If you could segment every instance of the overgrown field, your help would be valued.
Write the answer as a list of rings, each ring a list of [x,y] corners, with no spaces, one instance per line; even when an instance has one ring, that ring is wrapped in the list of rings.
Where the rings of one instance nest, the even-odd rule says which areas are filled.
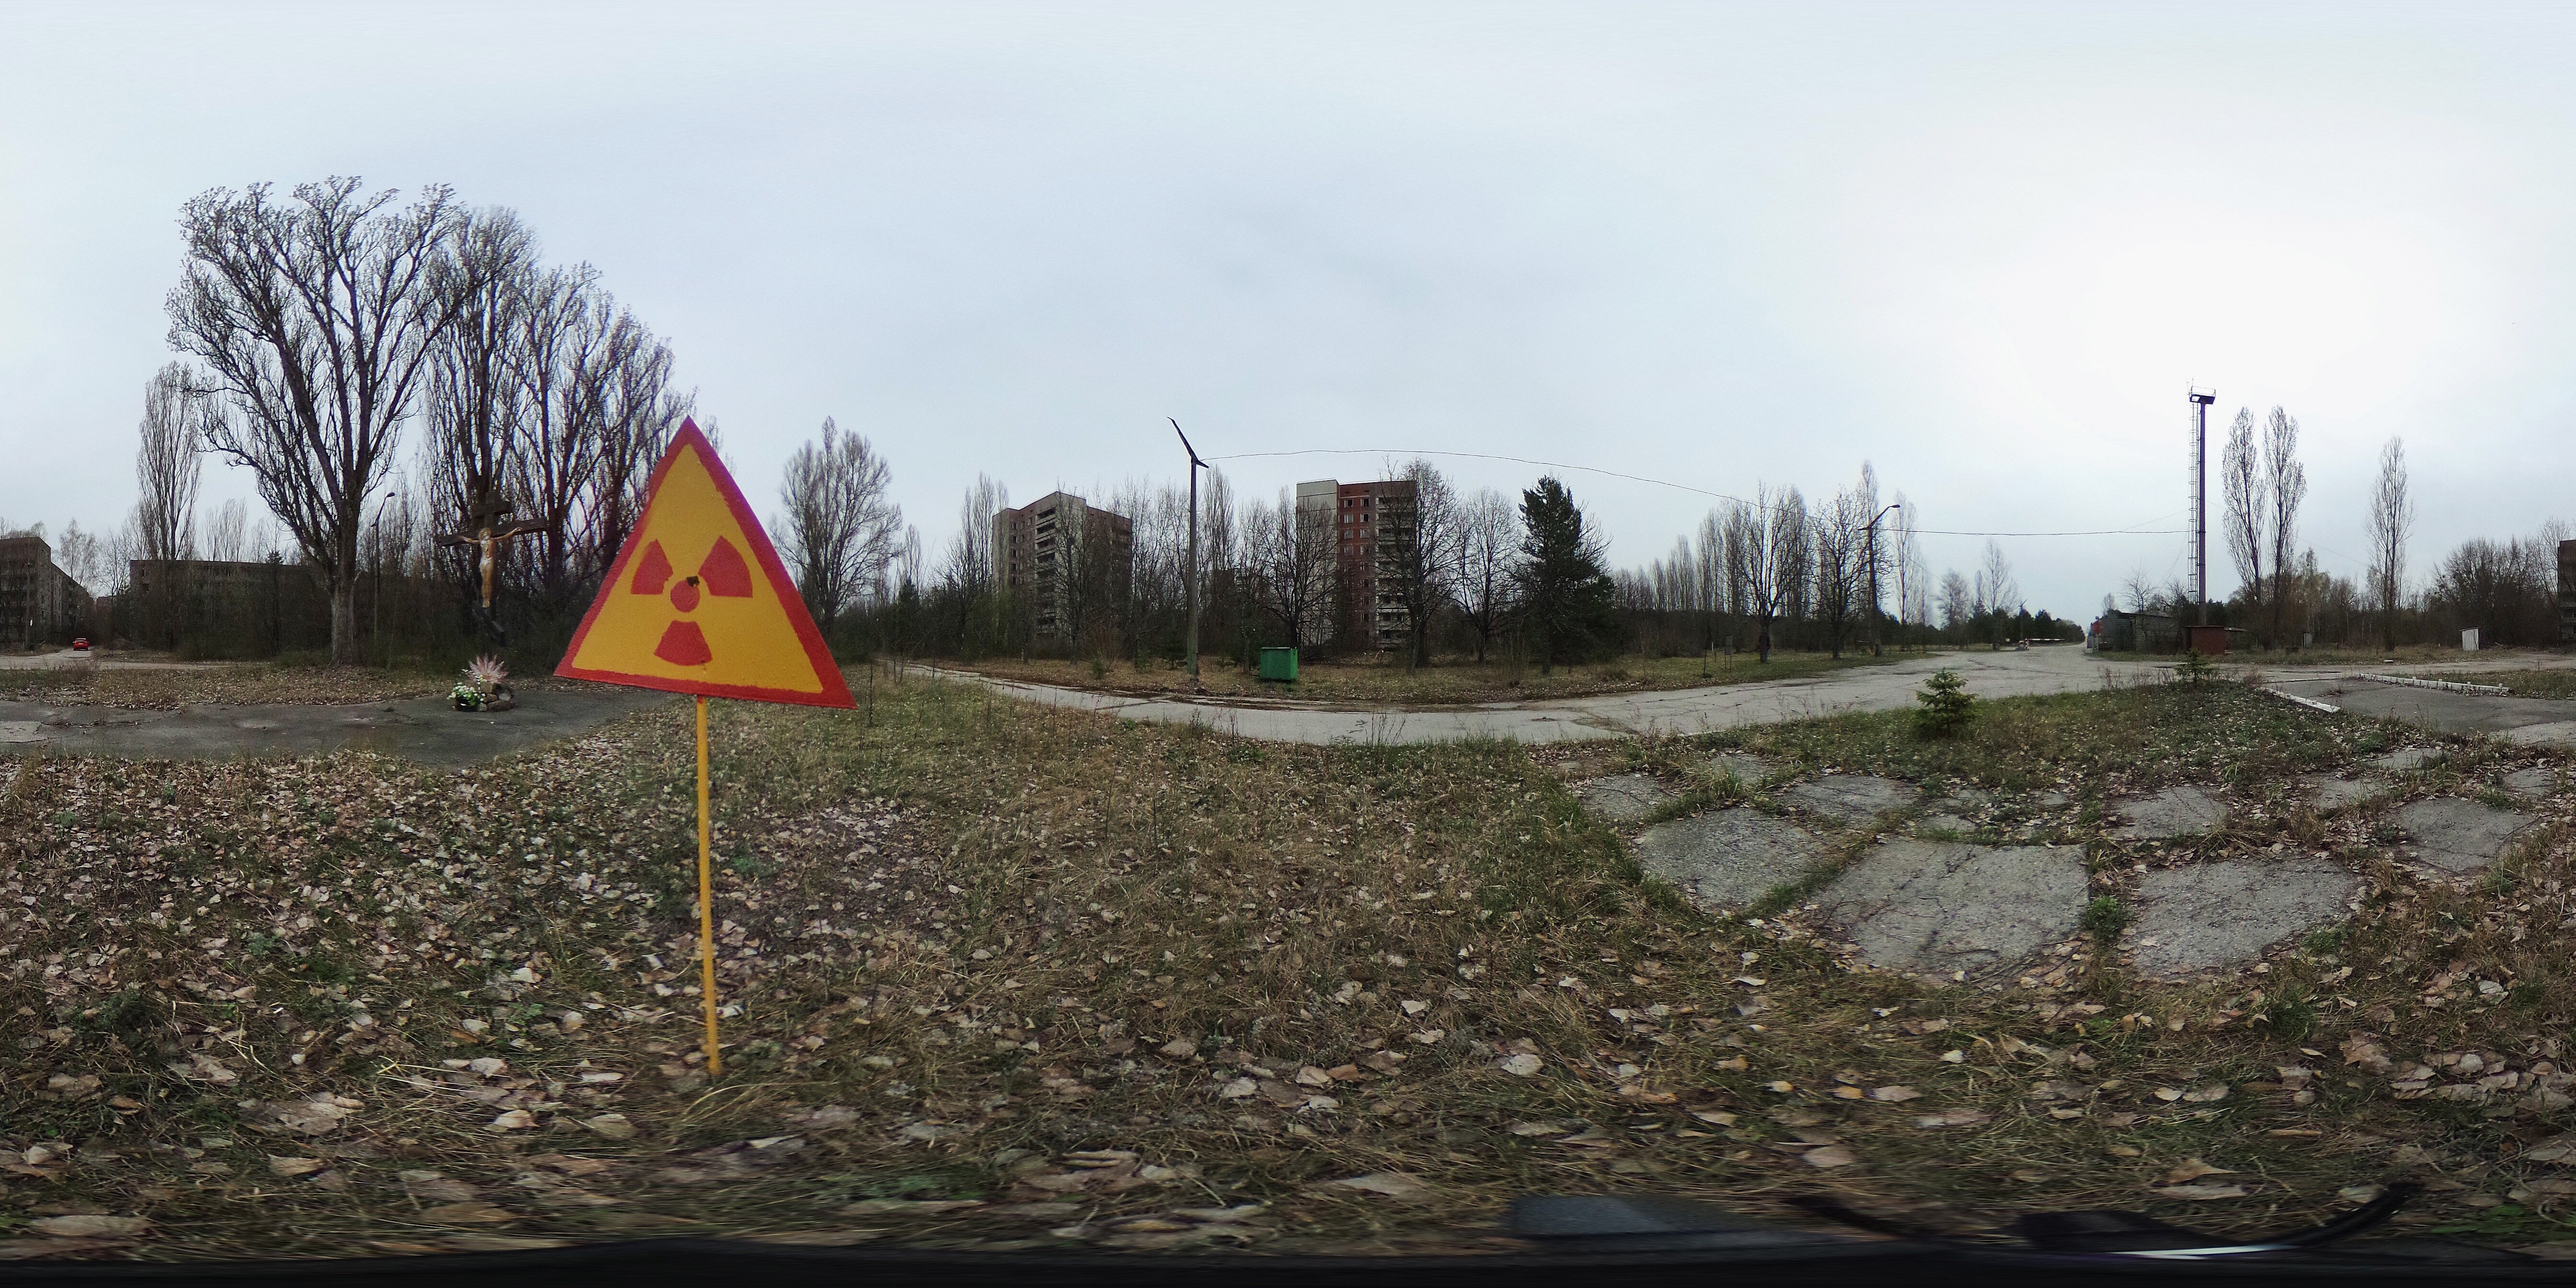
[[[968,686],[875,683],[855,714],[717,703],[714,733],[726,1074],[711,1082],[698,1066],[686,705],[677,703],[554,750],[455,773],[362,756],[258,764],[1,763],[0,982],[0,1247],[20,1256],[337,1256],[685,1233],[828,1242],[1452,1250],[1483,1246],[1512,1194],[1650,1189],[1782,1217],[1781,1199],[1823,1189],[1870,1210],[1971,1227],[2032,1207],[2116,1204],[2242,1232],[2338,1207],[2337,1190],[2411,1172],[2437,1183],[2426,1220],[2523,1242],[2560,1233],[2554,1138],[2568,1114],[2558,1043],[2576,1005],[2563,939],[2569,800],[2536,844],[2473,889],[2420,881],[2389,860],[2379,832],[2286,809],[2235,824],[2208,848],[2342,854],[2368,873],[2372,904],[2351,929],[2278,954],[2263,974],[2170,988],[2130,980],[2079,943],[2046,972],[1992,991],[1855,970],[1797,911],[1721,921],[1647,881],[1563,785],[1575,765],[1510,746],[1290,748],[1012,703]],[[2016,830],[2011,793],[2050,783],[2085,802],[2062,838],[2112,867],[2157,859],[2084,832],[2106,787],[2211,775],[2236,785],[2351,758],[2389,735],[2216,685],[1995,703],[1958,743],[1917,743],[1888,715],[1761,730],[1738,741],[1813,764],[1975,780],[1994,789],[1997,834]],[[1582,754],[1688,773],[1702,745],[1656,742]],[[2491,769],[2492,750],[2469,747],[2408,783],[2435,792]],[[2179,1184],[2245,1192],[2196,1202],[2155,1193]]]
[[[1666,690],[1815,676],[1846,668],[1896,660],[1896,651],[1876,659],[1854,649],[1838,660],[1825,653],[1794,653],[1782,650],[1766,664],[1751,654],[1648,658],[1626,657],[1603,663],[1560,666],[1544,675],[1538,665],[1444,657],[1431,667],[1409,669],[1400,659],[1308,663],[1294,683],[1261,682],[1255,670],[1215,657],[1202,656],[1200,690],[1213,694],[1282,697],[1307,701],[1434,706]],[[1117,692],[1150,694],[1190,690],[1190,679],[1179,663],[1156,659],[1148,662],[991,659],[964,665],[969,669],[1003,678]]]

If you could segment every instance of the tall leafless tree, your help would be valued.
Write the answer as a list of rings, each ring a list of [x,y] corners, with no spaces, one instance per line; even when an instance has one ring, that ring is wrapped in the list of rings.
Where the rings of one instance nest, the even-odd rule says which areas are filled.
[[[202,477],[202,459],[198,450],[197,413],[186,367],[173,363],[164,366],[148,383],[137,458],[138,498],[134,520],[140,543],[139,558],[150,560],[181,560],[195,557],[195,508]]]
[[[1791,486],[1774,495],[1769,509],[1767,539],[1770,549],[1771,592],[1761,642],[1761,655],[1766,663],[1776,643],[1774,621],[1783,617],[1794,623],[1807,621],[1813,605],[1814,547],[1808,505],[1800,489]]]
[[[1392,570],[1394,586],[1407,608],[1411,636],[1406,656],[1410,667],[1429,666],[1433,620],[1450,602],[1455,549],[1462,535],[1460,504],[1450,484],[1429,461],[1416,459],[1405,468],[1402,476],[1416,484],[1411,515],[1400,515],[1390,542],[1382,543],[1381,565]]]
[[[1245,524],[1248,561],[1256,568],[1262,607],[1275,620],[1291,644],[1302,648],[1322,642],[1331,632],[1340,592],[1337,552],[1337,512],[1325,506],[1299,507],[1292,492],[1282,489],[1277,506],[1257,504],[1249,508]]]
[[[2271,595],[2271,640],[2277,645],[2285,644],[2295,549],[2297,516],[2307,488],[2303,465],[2297,458],[2298,422],[2276,405],[2267,418],[2263,441],[2264,488],[2268,499],[2265,533],[2273,575],[2273,591]]]
[[[1809,524],[1814,575],[1811,605],[1816,624],[1822,628],[1829,653],[1836,658],[1868,595],[1867,500],[1854,491],[1844,491],[1816,507]]]
[[[1890,547],[1888,562],[1893,570],[1897,600],[1897,616],[1900,626],[1922,626],[1928,618],[1929,592],[1927,569],[1918,534],[1920,519],[1905,493],[1900,489],[1893,496],[1895,508],[1881,525],[1879,540]]]
[[[997,591],[1004,571],[998,564],[1003,554],[995,548],[993,520],[1000,511],[1010,508],[1008,489],[980,472],[975,485],[967,490],[960,509],[960,531],[946,555],[942,571],[945,582],[957,592],[971,599]]]
[[[803,444],[788,460],[781,492],[783,505],[782,551],[809,611],[825,631],[831,631],[842,610],[875,591],[899,549],[903,534],[902,510],[890,500],[890,467],[862,434],[841,434],[832,418],[825,418],[819,440]]]
[[[385,482],[434,343],[451,324],[466,294],[453,279],[474,272],[449,253],[462,216],[447,188],[432,186],[411,206],[394,209],[395,192],[363,193],[356,177],[299,185],[288,200],[275,199],[268,185],[209,192],[187,203],[180,218],[188,257],[183,283],[167,297],[171,347],[198,360],[221,401],[202,424],[207,448],[253,470],[261,497],[288,529],[325,584],[331,601],[332,661],[355,662],[355,589],[359,542],[371,495]]]
[[[2380,619],[2383,648],[2394,650],[2397,619],[2403,602],[2407,547],[2415,519],[2402,438],[2392,436],[2383,447],[2372,495],[2369,523],[2371,547],[2370,586]]]
[[[597,387],[599,446],[583,506],[589,520],[578,531],[584,585],[605,576],[642,513],[651,474],[673,435],[695,410],[694,393],[681,393],[670,387],[674,357],[666,344],[639,330],[632,348],[623,351]]]
[[[1808,538],[1806,506],[1794,487],[1775,494],[1767,486],[1758,489],[1754,500],[1730,502],[1723,511],[1724,547],[1729,585],[1736,587],[1734,611],[1742,615],[1755,632],[1754,647],[1761,661],[1767,663],[1774,645],[1773,628],[1792,600],[1789,583],[1803,580]]]
[[[225,501],[216,507],[214,513],[203,522],[199,547],[203,558],[215,561],[237,562],[248,559],[251,554],[248,505],[238,497]]]
[[[510,211],[473,211],[459,223],[453,255],[462,272],[445,277],[443,284],[454,293],[454,319],[433,344],[422,408],[426,430],[421,455],[434,500],[460,528],[479,504],[503,502],[517,436],[517,348],[537,262],[533,237]]]
[[[1974,595],[1982,614],[1991,614],[1995,620],[1992,642],[1998,650],[2005,634],[2001,619],[2015,616],[2024,606],[2022,595],[2008,557],[2000,545],[1991,538],[1986,542],[1980,565],[1974,576]]]
[[[1484,487],[1460,505],[1457,525],[1455,590],[1466,622],[1476,637],[1476,660],[1484,663],[1497,637],[1507,628],[1514,584],[1513,565],[1517,557],[1519,522],[1516,510],[1500,492]]]
[[[2264,576],[2267,504],[2262,467],[2256,441],[2256,422],[2249,408],[2239,408],[2222,455],[2219,488],[2224,504],[2223,533],[2250,610],[2260,610],[2265,598]]]
[[[1954,569],[1946,570],[1940,582],[1938,598],[1941,628],[1956,631],[1967,628],[1981,610],[1970,581]]]

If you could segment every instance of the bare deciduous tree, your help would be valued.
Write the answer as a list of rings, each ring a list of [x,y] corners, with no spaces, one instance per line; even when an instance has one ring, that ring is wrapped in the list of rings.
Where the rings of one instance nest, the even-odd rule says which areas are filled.
[[[862,434],[841,434],[832,418],[825,418],[819,441],[804,443],[788,461],[781,493],[786,512],[780,530],[784,555],[809,611],[826,632],[832,629],[843,608],[874,592],[898,552],[903,533],[901,510],[889,498],[890,468]]]
[[[54,563],[67,575],[93,594],[109,592],[112,588],[108,547],[95,532],[84,531],[76,519],[67,523],[62,533],[52,542]]]
[[[234,498],[221,503],[203,525],[203,532],[199,547],[204,558],[215,561],[238,562],[251,557],[248,506],[242,499]]]
[[[1330,632],[1340,590],[1338,573],[1336,512],[1324,506],[1300,507],[1291,491],[1282,490],[1277,507],[1256,504],[1248,509],[1246,520],[1247,561],[1256,569],[1262,607],[1277,621],[1291,643],[1301,648],[1321,642]]]
[[[2264,487],[2269,500],[2265,533],[2273,575],[2271,638],[2276,645],[2284,644],[2295,548],[2297,513],[2307,488],[2303,466],[2297,458],[2298,422],[2277,405],[2269,413],[2263,440]]]
[[[134,525],[141,549],[135,557],[158,561],[194,558],[195,510],[202,477],[202,459],[198,451],[196,409],[186,368],[176,362],[164,366],[148,383],[137,458],[138,497]]]
[[[1768,662],[1773,646],[1773,625],[1794,600],[1790,584],[1803,581],[1808,539],[1806,507],[1795,487],[1776,494],[1763,485],[1751,501],[1731,501],[1724,509],[1721,524],[1732,611],[1744,617],[1755,632],[1754,647],[1761,661]]]
[[[1998,618],[2014,616],[2025,606],[2009,559],[1999,544],[1989,538],[1974,580],[1974,593],[1981,614],[1990,614]],[[1994,629],[1993,644],[1999,649],[2004,634],[1999,623]]]
[[[1954,569],[1945,571],[1941,580],[1939,594],[1940,625],[1943,629],[1955,631],[1967,627],[1979,611],[1973,588],[1966,577]]]
[[[1836,658],[1868,594],[1867,501],[1857,492],[1845,491],[1819,506],[1810,521],[1813,580],[1811,608],[1816,624],[1823,629],[1829,653]]]
[[[1813,546],[1808,504],[1799,489],[1791,486],[1773,497],[1767,536],[1772,547],[1770,561],[1773,583],[1771,617],[1785,617],[1794,623],[1809,619],[1813,600]],[[1765,620],[1761,656],[1766,663],[1772,650],[1772,621]]]
[[[960,508],[960,532],[950,547],[943,566],[943,579],[955,590],[971,598],[991,593],[998,587],[1001,571],[997,564],[993,520],[1000,511],[1010,507],[1008,489],[980,472],[975,485],[967,491]]]
[[[2224,502],[2224,526],[2227,545],[2247,598],[2247,607],[2259,610],[2264,600],[2265,524],[2267,510],[2261,463],[2256,443],[2255,421],[2250,409],[2240,408],[2230,429],[2220,468],[2219,488]]]
[[[269,185],[209,192],[187,203],[181,221],[187,252],[185,278],[167,299],[172,347],[200,361],[224,403],[202,422],[206,447],[254,471],[261,497],[288,528],[330,593],[333,662],[355,661],[354,583],[368,499],[385,481],[435,340],[448,328],[464,295],[454,276],[471,273],[448,253],[461,216],[446,187],[430,187],[412,206],[393,210],[394,192],[362,193],[357,178],[337,178],[297,186],[290,200],[273,199]]]
[[[1457,524],[1455,588],[1465,619],[1475,634],[1477,661],[1484,662],[1496,638],[1504,630],[1509,619],[1518,536],[1518,516],[1512,504],[1499,492],[1485,487],[1461,504]]]
[[[2407,546],[2416,514],[2410,491],[2402,438],[2391,437],[2383,447],[2372,497],[2369,525],[2372,555],[2369,578],[2376,609],[2380,617],[2383,648],[2394,650],[2397,618],[2403,599]]]
[[[1380,553],[1382,565],[1392,569],[1394,586],[1407,608],[1411,637],[1407,651],[1408,668],[1429,665],[1432,619],[1449,603],[1455,548],[1461,537],[1459,502],[1444,476],[1427,460],[1414,460],[1401,475],[1416,484],[1411,515],[1401,516]]]

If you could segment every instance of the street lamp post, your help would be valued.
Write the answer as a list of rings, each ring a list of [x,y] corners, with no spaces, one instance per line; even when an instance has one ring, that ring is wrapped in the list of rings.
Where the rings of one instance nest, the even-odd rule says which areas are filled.
[[[1195,687],[1199,679],[1199,614],[1198,503],[1197,472],[1205,466],[1174,419],[1168,417],[1182,442],[1190,463],[1189,532],[1186,573],[1187,620],[1185,630],[1185,659],[1187,672]]]
[[[1875,554],[1875,535],[1879,521],[1888,512],[1902,507],[1902,503],[1890,503],[1873,516],[1867,528],[1867,553],[1870,582],[1871,612],[1871,647],[1873,656],[1883,656],[1880,644],[1880,594],[1878,580],[1878,564]]]

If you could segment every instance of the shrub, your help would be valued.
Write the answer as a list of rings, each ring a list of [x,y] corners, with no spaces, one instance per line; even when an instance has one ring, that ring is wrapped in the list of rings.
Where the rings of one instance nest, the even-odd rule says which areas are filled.
[[[1917,696],[1920,706],[1914,713],[1916,731],[1923,737],[1947,737],[1955,735],[1967,725],[1973,716],[1973,696],[1964,691],[1964,681],[1955,670],[1943,669],[1932,675]]]
[[[2177,675],[2184,681],[2195,685],[2205,683],[2214,678],[2217,671],[2205,655],[2195,649],[2186,651],[2177,669]]]

